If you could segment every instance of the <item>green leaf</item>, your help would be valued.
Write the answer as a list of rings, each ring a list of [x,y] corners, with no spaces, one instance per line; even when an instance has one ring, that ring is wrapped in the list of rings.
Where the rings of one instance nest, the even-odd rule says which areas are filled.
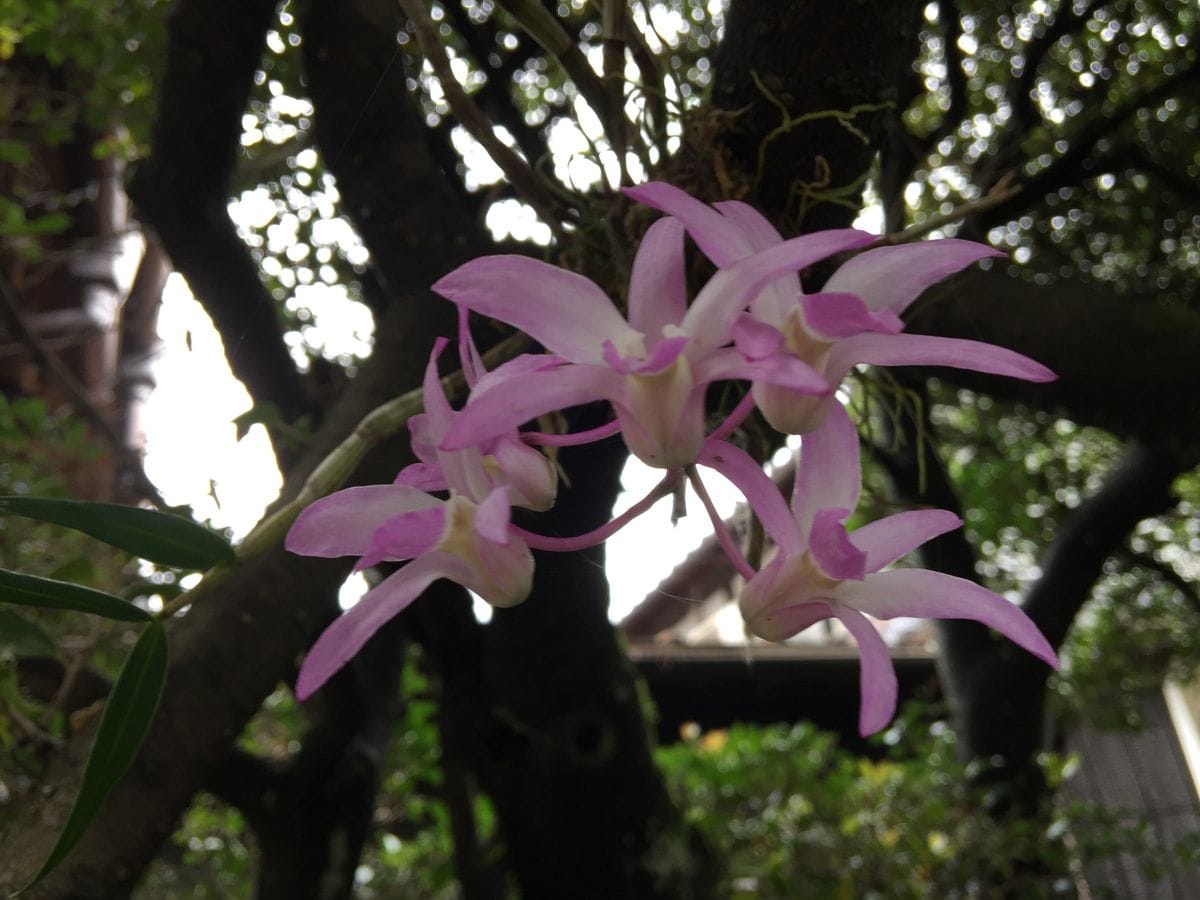
[[[23,232],[28,235],[43,235],[56,234],[66,231],[72,224],[71,216],[61,211],[44,215],[28,221]]]
[[[15,656],[54,656],[57,652],[57,648],[52,638],[39,626],[12,610],[0,608],[0,651],[9,651]]]
[[[194,522],[176,515],[121,505],[47,498],[11,496],[0,498],[0,514],[18,515],[68,527],[83,532],[109,544],[156,563],[190,569],[206,569],[217,563],[233,561],[233,550],[221,536]]]
[[[149,613],[119,597],[79,585],[0,569],[0,601],[31,606],[74,610],[90,613],[117,620],[135,622],[153,621],[154,617]]]
[[[140,636],[125,664],[109,696],[91,753],[82,778],[79,794],[57,842],[40,870],[23,890],[35,884],[53,870],[78,842],[98,812],[110,789],[118,782],[134,759],[154,717],[167,672],[167,650],[165,630],[160,622],[153,621]]]

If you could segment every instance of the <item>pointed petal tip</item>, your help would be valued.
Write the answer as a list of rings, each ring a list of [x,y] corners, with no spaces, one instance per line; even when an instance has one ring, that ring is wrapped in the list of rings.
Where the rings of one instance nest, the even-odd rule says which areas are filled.
[[[306,682],[303,668],[294,686],[293,691],[296,701],[302,703],[306,702],[321,685],[320,683],[314,684],[310,684]]]
[[[891,722],[891,715],[884,716],[878,712],[869,712],[865,707],[860,710],[860,714],[858,726],[860,737],[867,738],[884,729]]]
[[[1047,664],[1051,669],[1057,672],[1060,668],[1060,660],[1057,654],[1047,641],[1042,637],[1040,644],[1033,647],[1026,647],[1027,650]]]

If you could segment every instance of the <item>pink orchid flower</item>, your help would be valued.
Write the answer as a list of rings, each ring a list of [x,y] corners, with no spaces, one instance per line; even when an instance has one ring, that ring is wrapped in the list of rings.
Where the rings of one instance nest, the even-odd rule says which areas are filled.
[[[1051,666],[1058,667],[1055,652],[1025,613],[1002,597],[970,581],[942,573],[920,569],[881,570],[929,540],[962,524],[950,511],[929,509],[901,512],[848,532],[844,524],[857,504],[861,488],[858,434],[841,404],[834,403],[821,427],[804,435],[789,510],[775,485],[749,457],[731,445],[710,441],[700,460],[727,475],[743,492],[778,548],[777,554],[744,586],[738,605],[750,631],[765,640],[781,641],[831,617],[841,621],[857,642],[861,660],[860,732],[865,736],[881,729],[893,716],[897,699],[897,680],[884,641],[864,613],[883,620],[901,616],[972,619],[998,631]]]
[[[304,660],[296,686],[296,697],[303,701],[357,653],[374,632],[414,601],[435,579],[447,578],[473,591],[493,605],[506,608],[524,601],[532,588],[533,559],[528,546],[510,525],[511,505],[547,510],[555,500],[556,472],[551,462],[517,437],[515,428],[480,445],[449,452],[438,448],[455,415],[438,378],[437,361],[448,341],[440,337],[435,344],[423,378],[424,413],[409,420],[413,448],[420,461],[403,469],[393,484],[351,487],[318,500],[302,511],[286,537],[285,548],[300,555],[323,557],[359,556],[358,570],[386,561],[412,560],[368,592],[324,631]],[[479,382],[485,373],[477,352],[465,332],[460,337],[460,354],[468,384]],[[437,499],[425,491],[450,491],[449,500]]]
[[[803,294],[798,278],[792,275],[771,282],[750,300],[749,314],[736,321],[733,338],[747,360],[765,366],[784,356],[807,362],[835,387],[856,364],[949,366],[1039,382],[1054,380],[1055,374],[1042,365],[1013,351],[977,341],[902,333],[901,313],[929,286],[983,258],[1005,255],[985,245],[954,238],[867,249],[842,265],[817,294]],[[746,203],[731,201],[708,206],[665,182],[624,189],[629,197],[678,218],[704,253],[721,269],[736,266],[747,257],[780,244],[784,239],[764,216]],[[802,434],[818,426],[834,402],[830,395],[797,392],[785,384],[753,381],[752,397],[768,422],[780,432]]]
[[[508,486],[512,505],[544,512],[554,505],[557,487],[557,471],[553,463],[539,451],[520,440],[515,426],[480,443],[457,450],[443,450],[439,445],[450,429],[456,415],[443,391],[437,370],[437,361],[449,341],[438,337],[426,369],[423,386],[425,412],[409,419],[412,449],[419,461],[408,466],[399,473],[395,482],[429,491],[448,490],[479,503],[501,485]],[[472,343],[464,321],[460,330],[460,358],[468,385],[475,387],[487,374]]]
[[[412,560],[366,593],[358,603],[328,626],[305,657],[295,688],[296,699],[303,701],[352,658],[378,629],[406,608],[438,578],[446,578],[469,589],[496,607],[510,607],[526,600],[532,587],[533,559],[528,546],[510,529],[510,503],[507,486],[499,486],[478,504],[456,493],[445,502],[407,484],[353,486],[318,500],[301,513],[287,535],[285,548],[300,555],[322,557],[360,556],[359,570],[386,561]]]
[[[847,228],[783,242],[716,274],[687,306],[681,224],[665,217],[648,229],[634,260],[628,294],[628,321],[594,282],[566,270],[523,256],[489,256],[470,261],[438,281],[432,288],[460,306],[511,324],[540,342],[551,354],[517,358],[483,377],[440,446],[450,450],[479,443],[546,412],[603,399],[612,402],[621,433],[632,452],[651,466],[670,469],[693,463],[704,441],[704,393],[708,383],[739,378],[779,386],[802,396],[826,393],[830,387],[805,361],[794,355],[778,354],[754,358],[731,346],[735,322],[752,298],[767,284],[830,255],[871,241],[872,236]]]

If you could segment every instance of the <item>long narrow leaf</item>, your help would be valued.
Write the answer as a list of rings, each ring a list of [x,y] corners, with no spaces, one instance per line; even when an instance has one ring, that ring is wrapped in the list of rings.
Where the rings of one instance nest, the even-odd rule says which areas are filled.
[[[82,778],[79,794],[61,834],[41,869],[23,890],[38,882],[54,869],[78,842],[98,812],[109,791],[124,774],[134,759],[155,714],[167,672],[167,646],[163,624],[153,620],[137,641],[118,678],[107,701],[90,756]]]
[[[217,563],[232,561],[234,551],[221,536],[194,522],[176,515],[122,505],[49,498],[10,496],[0,498],[0,514],[17,515],[63,526],[83,532],[111,545],[157,563],[189,569],[206,569]]]
[[[72,610],[90,613],[121,621],[142,622],[154,620],[152,615],[122,598],[79,585],[0,569],[0,601],[21,605]]]

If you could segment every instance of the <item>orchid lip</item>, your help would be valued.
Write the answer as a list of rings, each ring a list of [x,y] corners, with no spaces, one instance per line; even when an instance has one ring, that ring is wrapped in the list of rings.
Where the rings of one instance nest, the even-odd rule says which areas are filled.
[[[622,355],[610,339],[603,343],[603,360],[613,369],[626,375],[642,375],[647,376],[657,374],[668,368],[685,351],[690,339],[685,336],[664,338],[655,345],[648,358],[631,355]]]

